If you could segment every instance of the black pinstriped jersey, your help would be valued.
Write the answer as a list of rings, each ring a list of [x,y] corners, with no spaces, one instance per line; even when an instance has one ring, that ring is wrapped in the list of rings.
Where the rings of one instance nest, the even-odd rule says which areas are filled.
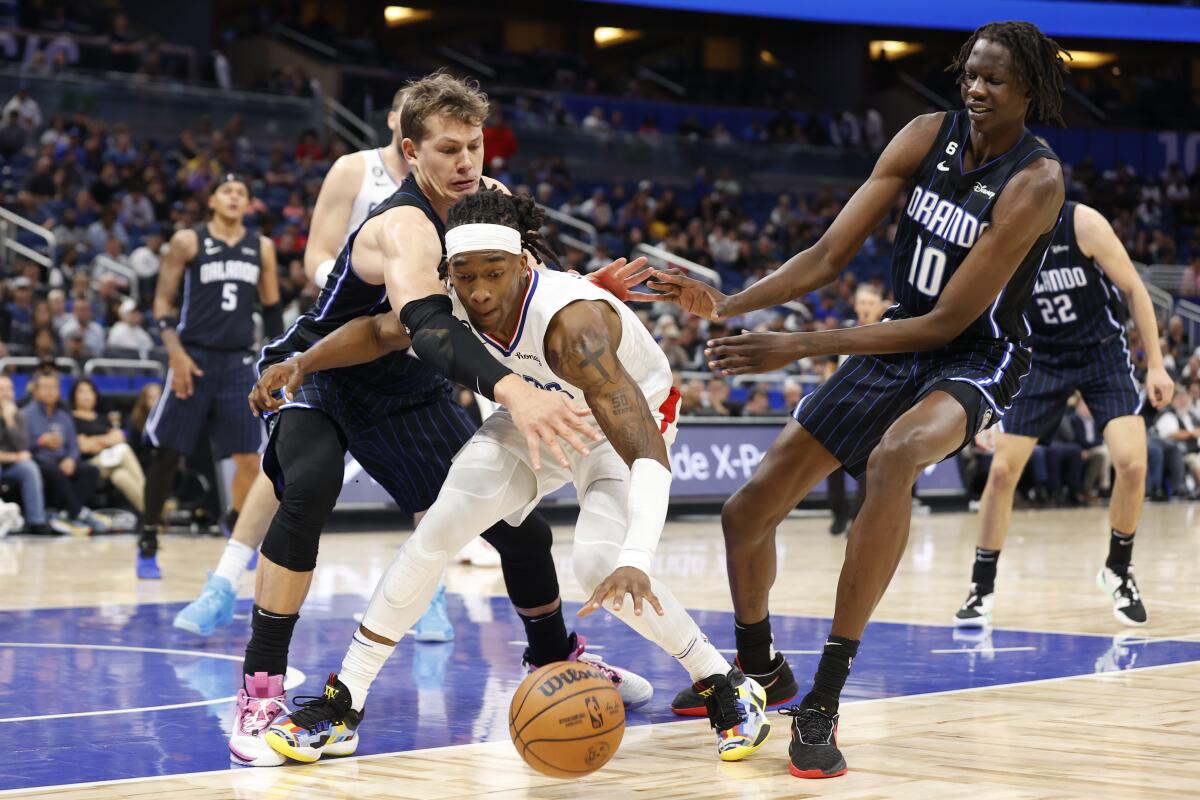
[[[934,143],[914,175],[911,194],[898,228],[892,262],[893,289],[899,306],[889,316],[921,316],[932,310],[947,283],[990,222],[995,205],[1010,178],[1039,158],[1059,159],[1027,130],[1019,142],[1007,152],[969,171],[963,168],[963,152],[968,145],[969,119],[965,109],[946,114]],[[1027,307],[1035,278],[1051,238],[1051,232],[1039,237],[989,308],[960,335],[957,340],[1002,340],[1017,343],[1029,334],[1023,315]]]
[[[1065,205],[1062,218],[1056,228],[1044,263],[1035,282],[1032,302],[1027,313],[1032,331],[1029,342],[1036,351],[1076,350],[1090,347],[1123,332],[1127,312],[1123,296],[1095,260],[1084,255],[1079,248],[1075,232],[1074,214],[1077,204],[1072,201]]]
[[[248,229],[241,240],[231,245],[213,236],[205,223],[194,228],[198,239],[197,253],[185,267],[181,305],[177,332],[183,344],[221,350],[246,350],[254,344],[253,314],[259,299],[258,284],[262,266],[259,233]]]
[[[360,279],[354,270],[351,257],[354,241],[362,226],[349,235],[316,302],[284,335],[264,348],[258,370],[309,348],[347,322],[362,316],[371,316],[391,310],[385,286],[370,284]],[[406,352],[392,352],[370,363],[331,371],[341,377],[363,383],[384,392],[403,394],[449,386],[445,378]],[[397,207],[412,206],[420,209],[436,228],[444,251],[445,226],[416,183],[415,173],[410,173],[397,190],[385,201],[371,210],[364,222]]]

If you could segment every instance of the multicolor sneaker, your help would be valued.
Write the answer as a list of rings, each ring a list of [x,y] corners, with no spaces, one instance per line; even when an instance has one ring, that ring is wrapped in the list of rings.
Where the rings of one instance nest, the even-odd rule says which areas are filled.
[[[264,672],[244,676],[244,688],[239,690],[233,728],[228,743],[231,763],[247,766],[279,766],[286,762],[284,758],[269,747],[262,736],[274,722],[288,713],[283,675],[269,675]]]
[[[269,728],[264,737],[267,744],[276,754],[307,763],[315,762],[323,756],[349,756],[357,750],[359,739],[356,731],[364,715],[352,709],[349,689],[338,680],[336,673],[330,673],[322,696],[298,698],[301,702],[297,710],[276,720]]]
[[[607,664],[597,655],[586,653],[586,639],[583,635],[572,632],[569,637],[569,654],[565,661],[585,663],[597,669],[610,678],[617,689],[627,710],[633,710],[647,704],[653,696],[653,688],[649,681],[634,672]],[[522,657],[522,664],[528,674],[545,665],[531,663],[528,647]]]
[[[454,639],[454,630],[449,618],[446,604],[444,584],[440,584],[428,608],[415,624],[413,638],[418,642],[447,642]]]
[[[1134,578],[1132,566],[1123,574],[1103,566],[1097,576],[1097,584],[1113,601],[1113,616],[1124,625],[1138,627],[1147,625],[1148,615],[1140,596],[1140,592]]]
[[[762,686],[766,693],[766,706],[770,707],[788,702],[794,698],[798,691],[798,686],[789,665],[781,653],[776,653],[776,663],[768,672],[760,674],[750,673],[743,670],[744,674]],[[671,703],[671,712],[683,716],[705,716],[707,712],[704,700],[694,685],[682,690]],[[741,671],[741,666],[735,656],[734,665]]]
[[[174,619],[173,626],[201,636],[211,635],[216,628],[230,624],[233,619],[233,613],[236,596],[232,586],[228,580],[210,572],[208,578],[198,598],[180,610]]]
[[[789,772],[797,778],[829,778],[843,775],[847,770],[847,765],[837,746],[836,737],[839,717],[836,713],[831,715],[813,708],[806,708],[797,705],[778,710],[780,714],[792,717]]]
[[[710,724],[716,734],[718,758],[723,761],[740,761],[758,750],[768,738],[771,728],[765,714],[766,692],[759,684],[734,667],[726,675],[714,674],[696,683],[695,688],[705,705]]]

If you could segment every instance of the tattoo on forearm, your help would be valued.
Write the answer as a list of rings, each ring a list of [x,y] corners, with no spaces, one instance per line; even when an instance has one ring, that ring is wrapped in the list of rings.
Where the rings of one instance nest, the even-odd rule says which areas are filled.
[[[636,410],[627,390],[624,390],[611,395],[610,400],[614,416],[618,416],[634,412]]]

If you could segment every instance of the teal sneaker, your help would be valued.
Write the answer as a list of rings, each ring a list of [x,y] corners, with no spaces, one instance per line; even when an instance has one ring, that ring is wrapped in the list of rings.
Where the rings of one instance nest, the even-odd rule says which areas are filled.
[[[231,624],[233,617],[233,613],[236,595],[228,579],[210,573],[199,597],[181,610],[174,619],[174,627],[202,636],[211,635],[216,628]]]
[[[449,618],[446,602],[444,584],[440,584],[429,607],[414,626],[414,639],[418,642],[447,642],[454,640],[454,630]]]

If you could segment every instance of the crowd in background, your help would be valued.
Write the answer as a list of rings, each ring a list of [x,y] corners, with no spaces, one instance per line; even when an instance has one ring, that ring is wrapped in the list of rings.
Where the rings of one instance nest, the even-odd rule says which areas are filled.
[[[0,178],[6,208],[52,231],[58,245],[49,268],[18,256],[0,282],[0,355],[32,356],[42,368],[78,374],[89,359],[105,356],[162,358],[149,311],[162,254],[170,234],[206,219],[206,190],[218,175],[234,170],[250,179],[253,199],[247,222],[272,238],[277,248],[285,319],[288,323],[314,302],[318,289],[303,275],[302,256],[317,195],[326,170],[349,147],[306,130],[294,143],[272,142],[265,148],[247,139],[239,116],[222,121],[203,117],[168,141],[149,140],[129,126],[43,108],[24,90],[8,100],[0,112]],[[563,157],[522,152],[520,132],[506,121],[523,113],[521,107],[494,108],[486,129],[489,172],[515,190],[528,192],[549,208],[585,221],[598,231],[594,255],[566,245],[560,225],[548,229],[563,267],[588,272],[646,243],[717,272],[727,293],[752,285],[791,255],[815,243],[848,199],[848,193],[829,186],[810,193],[769,193],[755,189],[726,166],[702,167],[674,182],[580,180]],[[717,416],[781,416],[832,371],[830,360],[805,360],[763,380],[735,383],[710,375],[702,353],[703,341],[738,329],[786,331],[815,330],[856,324],[855,297],[864,290],[887,303],[892,242],[903,204],[897,204],[838,280],[802,299],[803,309],[767,309],[719,326],[691,317],[664,303],[642,309],[642,315],[677,374],[686,414]],[[1184,175],[1174,166],[1159,176],[1138,176],[1124,166],[1101,172],[1085,162],[1068,168],[1069,195],[1094,205],[1107,215],[1135,261],[1190,264],[1179,287],[1183,295],[1200,294],[1200,175]],[[1149,421],[1161,457],[1151,463],[1152,495],[1188,495],[1200,478],[1200,353],[1192,353],[1181,320],[1175,319],[1162,331],[1168,365],[1182,386],[1176,405]],[[1081,410],[1044,442],[1046,457],[1033,459],[1031,496],[1038,501],[1079,502],[1105,491],[1098,440]],[[77,530],[90,523],[53,471],[42,476],[49,495]],[[586,136],[603,134],[604,124],[582,120],[541,120]],[[0,453],[28,453],[41,469],[47,462],[19,437],[0,446]],[[123,417],[119,427],[127,445],[139,447],[140,428]],[[1144,354],[1134,336],[1131,349],[1143,369]],[[117,409],[112,400],[99,399],[100,414]],[[77,466],[86,454],[81,448],[65,457]],[[2,481],[11,484],[14,468],[5,461]],[[655,136],[645,123],[634,135]],[[74,415],[77,405],[55,401]],[[96,427],[87,437],[110,436]],[[59,447],[73,447],[66,432]],[[33,383],[24,401],[34,403]]]

